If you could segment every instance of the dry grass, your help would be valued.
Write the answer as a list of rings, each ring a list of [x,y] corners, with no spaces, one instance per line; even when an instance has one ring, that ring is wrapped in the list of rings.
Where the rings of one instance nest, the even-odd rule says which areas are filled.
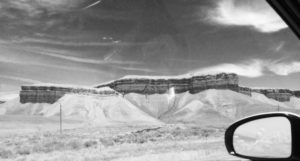
[[[11,136],[3,138],[0,142],[0,158],[5,159],[22,160],[26,161],[45,160],[51,161],[60,160],[68,161],[75,160],[89,161],[96,160],[110,161],[115,160],[121,161],[146,160],[152,161],[159,160],[194,160],[214,158],[218,157],[223,159],[232,158],[226,153],[223,141],[224,128],[204,128],[188,126],[169,125],[162,127],[150,127],[146,128],[136,127],[123,127],[91,128],[71,130],[66,130],[63,135],[53,132],[41,132],[32,134]]]
[[[23,156],[38,153],[49,153],[55,151],[71,150],[75,150],[75,151],[83,148],[87,148],[96,147],[98,143],[98,141],[90,139],[85,139],[81,137],[77,136],[67,135],[61,135],[53,133],[45,133],[41,135],[39,134],[30,135],[22,136],[7,137],[5,141],[1,141],[0,144],[2,148],[0,150],[0,157],[3,158],[15,158],[19,156]]]

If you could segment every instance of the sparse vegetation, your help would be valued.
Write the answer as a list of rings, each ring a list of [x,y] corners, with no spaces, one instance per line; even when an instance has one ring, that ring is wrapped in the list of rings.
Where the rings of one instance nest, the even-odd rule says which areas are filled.
[[[200,148],[199,145],[194,143],[194,141],[201,141],[208,137],[211,138],[217,138],[223,135],[224,129],[208,128],[203,128],[190,126],[186,126],[168,125],[170,126],[158,127],[151,127],[143,129],[139,128],[129,127],[130,131],[114,134],[116,135],[102,135],[96,130],[90,133],[91,134],[71,131],[65,131],[63,135],[53,132],[40,132],[30,135],[24,135],[12,136],[4,138],[0,142],[0,158],[5,159],[9,158],[13,159],[16,158],[42,154],[47,155],[51,155],[52,153],[65,152],[80,152],[89,149],[96,151],[102,152],[108,149],[112,149],[111,154],[104,155],[101,160],[118,158],[118,156],[130,154],[133,155],[145,153],[151,153],[156,151],[160,153],[172,149],[181,150],[188,150]],[[115,133],[113,129],[105,129],[110,132]],[[169,148],[165,148],[165,146],[170,146]],[[85,129],[90,131],[92,129]],[[88,157],[87,160],[92,159]],[[206,154],[210,154],[207,151]],[[189,144],[182,144],[187,143]]]
[[[13,152],[11,150],[7,149],[5,149],[1,148],[0,151],[0,157],[5,159],[13,157]]]
[[[194,127],[183,127],[185,128],[179,127],[167,127],[163,128],[160,128],[146,129],[129,133],[129,134],[115,136],[115,137],[106,138],[106,139],[111,140],[112,140],[114,144],[132,143],[136,143],[141,144],[148,142],[157,142],[175,140],[179,140],[198,139],[202,139],[211,136],[220,136],[221,132],[223,132],[218,129],[206,128],[206,129]],[[104,142],[108,142],[107,140]]]
[[[96,147],[98,143],[99,142],[95,141],[89,140],[90,141],[86,141],[84,144],[84,145],[85,148]]]
[[[28,155],[36,153],[49,153],[54,151],[69,150],[79,150],[83,148],[88,148],[95,147],[99,143],[98,142],[94,140],[82,139],[81,137],[68,135],[63,135],[46,133],[43,135],[36,135],[18,136],[9,138],[8,137],[6,141],[1,142],[0,146],[2,147],[0,150],[0,158],[14,158],[20,155],[25,156],[23,155]]]

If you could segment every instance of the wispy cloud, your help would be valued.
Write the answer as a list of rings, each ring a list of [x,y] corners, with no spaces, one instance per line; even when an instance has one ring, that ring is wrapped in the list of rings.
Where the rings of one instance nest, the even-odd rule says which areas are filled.
[[[78,57],[74,56],[66,55],[64,53],[58,52],[54,50],[50,50],[39,48],[30,48],[32,49],[27,48],[27,49],[30,53],[40,55],[52,57],[61,59],[74,62],[92,64],[98,65],[101,64],[112,64],[110,65],[117,64],[121,65],[126,64],[140,64],[140,62],[134,61],[116,60],[104,60],[85,58]]]
[[[111,46],[116,45],[116,43],[115,41],[105,42],[86,42],[76,41],[78,42],[72,41],[64,41],[58,40],[44,39],[34,38],[26,37],[28,38],[24,38],[16,40],[13,40],[10,42],[15,43],[23,43],[32,44],[30,43],[39,44],[46,44],[59,46],[74,47],[96,47],[107,46]],[[118,41],[118,45],[131,45],[129,44],[123,43],[119,43]]]
[[[9,8],[12,8],[16,10],[11,10],[10,14],[14,14],[13,11],[17,10],[21,10],[28,14],[30,16],[36,16],[42,14],[42,10],[46,10],[45,9],[50,12],[64,11],[68,11],[69,9],[77,7],[82,1],[83,0],[26,0],[16,1],[6,0],[2,0],[0,3],[1,4],[1,8],[6,9],[3,11],[9,11]]]
[[[49,15],[58,14],[64,14],[72,10],[77,9],[84,0],[18,0],[14,1],[10,0],[0,0],[0,18],[3,22],[4,19],[6,25],[2,27],[12,31],[12,26],[16,27],[17,26],[29,26],[33,28],[40,28],[48,25],[50,21]],[[40,21],[47,19],[47,23]],[[17,30],[13,31],[17,33]],[[23,29],[22,32],[26,32]]]
[[[113,67],[119,69],[123,70],[132,71],[144,72],[151,73],[155,71],[152,70],[147,68],[135,67],[129,67],[119,66],[115,66]]]
[[[294,61],[296,62],[286,63],[277,63],[272,65],[268,67],[269,69],[269,70],[278,75],[282,75],[285,76],[291,74],[300,72],[300,62]]]
[[[56,65],[44,63],[42,62],[31,62],[25,61],[27,62],[17,60],[9,59],[4,59],[0,57],[0,63],[7,63],[19,65],[33,66],[42,67],[57,69],[70,71],[85,72],[91,73],[95,73],[102,74],[107,72],[95,69],[87,68],[83,67],[67,66],[60,65],[56,64]]]
[[[259,31],[267,33],[274,32],[287,28],[287,26],[285,23],[269,5],[265,1],[259,0],[219,0],[215,9],[209,12],[209,17],[210,21],[218,24],[230,26],[250,26]]]
[[[68,51],[62,50],[50,50],[42,48],[34,47],[33,47],[29,49],[26,47],[21,47],[20,50],[24,51],[24,50],[29,52],[27,53],[33,54],[52,57],[61,59],[69,61],[82,63],[93,64],[98,65],[98,64],[102,65],[106,65],[107,68],[112,68],[129,71],[148,72],[153,72],[153,70],[146,68],[142,67],[142,64],[138,62],[134,61],[117,61],[112,59],[112,58],[100,60],[84,58],[73,56],[67,55],[69,54],[73,54]],[[43,62],[31,60],[27,61],[22,61],[24,60],[17,58],[19,57],[10,57],[6,55],[0,55],[0,63],[7,63],[21,65],[31,66],[35,66],[51,68],[65,70],[83,72],[85,72],[103,74],[108,72],[109,71],[104,71],[100,69],[96,69],[92,67],[80,66],[76,65],[68,66],[57,64],[53,64],[46,61]],[[18,48],[20,46],[15,46],[15,48]]]
[[[14,76],[4,75],[0,75],[0,78],[8,79],[17,81],[21,82],[30,83],[35,83],[33,84],[39,83],[43,83],[40,81],[27,78],[20,77]]]
[[[253,78],[257,77],[264,76],[266,72],[271,72],[275,74],[275,75],[286,76],[295,73],[299,73],[300,71],[300,63],[299,61],[289,62],[282,62],[278,60],[275,61],[271,60],[261,60],[255,59],[247,62],[243,62],[235,64],[222,64],[205,68],[203,68],[190,72],[190,74],[214,74],[223,72],[230,73],[235,73],[241,76]]]
[[[197,74],[213,74],[225,72],[228,73],[235,73],[242,76],[249,77],[258,77],[263,75],[263,71],[264,69],[262,61],[256,60],[250,60],[252,61],[235,64],[222,64],[210,67],[204,68],[194,71],[193,71],[190,73]]]

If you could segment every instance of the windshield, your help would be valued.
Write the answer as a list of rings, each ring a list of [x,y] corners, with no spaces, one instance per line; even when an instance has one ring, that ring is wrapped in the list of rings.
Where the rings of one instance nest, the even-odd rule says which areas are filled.
[[[15,159],[19,158],[40,160],[44,158],[55,160],[212,160],[232,159],[225,150],[223,135],[226,127],[240,118],[262,112],[285,111],[299,113],[300,105],[300,55],[300,44],[297,38],[279,16],[265,1],[259,0],[40,0],[25,0],[19,1],[1,0],[0,8],[0,137],[6,138],[0,140],[0,158]]]

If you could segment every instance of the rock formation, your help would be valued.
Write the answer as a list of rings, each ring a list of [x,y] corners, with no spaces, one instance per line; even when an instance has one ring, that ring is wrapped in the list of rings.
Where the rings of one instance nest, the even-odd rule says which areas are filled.
[[[251,88],[239,86],[239,91],[237,92],[250,96],[252,96],[252,89]]]
[[[294,96],[298,97],[300,96],[298,91],[292,91],[288,89],[252,89],[253,92],[255,92],[263,94],[269,98],[271,98],[278,101],[283,102],[289,102],[291,97]]]
[[[57,85],[49,85],[45,84],[45,85],[41,84],[41,85],[21,86],[20,97],[20,102],[23,103],[50,103],[50,104],[54,103],[59,99],[66,94],[75,93],[87,94],[104,95],[117,95],[118,93],[108,88],[100,88],[102,89],[92,88],[76,87]]]
[[[146,94],[162,94],[168,92],[172,88],[174,88],[175,93],[189,92],[193,94],[209,89],[229,89],[234,91],[239,92],[240,89],[238,85],[239,80],[237,74],[230,74],[223,73],[215,75],[197,76],[193,76],[189,78],[171,77],[142,77],[128,76],[112,82],[105,84],[99,85],[95,88],[109,87],[123,94],[133,93]]]
[[[229,74],[225,73],[221,73],[216,75],[192,76],[165,77],[147,76],[128,76],[108,83],[99,85],[93,88],[87,87],[79,87],[59,85],[52,85],[46,84],[26,86],[21,86],[20,97],[20,103],[49,103],[51,104],[55,102],[67,93],[75,93],[88,94],[103,95],[107,96],[112,95],[117,95],[120,93],[124,95],[131,93],[143,94],[144,95],[161,94],[168,93],[172,90],[177,94],[187,92],[194,94],[201,92],[208,89],[223,89],[230,90],[241,93],[245,95],[251,96],[253,92],[264,94],[267,97],[282,102],[288,102],[292,96],[300,97],[300,91],[293,91],[286,89],[254,89],[239,86],[239,80],[238,75],[231,73]]]
[[[286,89],[253,89],[246,87],[239,86],[239,80],[238,75],[234,74],[221,73],[216,75],[194,76],[189,78],[171,77],[164,77],[132,76],[128,76],[115,81],[97,86],[96,88],[109,87],[123,94],[133,93],[146,94],[144,95],[155,94],[161,94],[166,93],[172,88],[174,88],[175,93],[179,93],[188,92],[192,94],[198,93],[205,90],[210,89],[226,89],[241,93],[250,96],[252,95],[252,92],[255,92],[263,94],[267,97],[281,102],[289,102],[292,96],[300,97],[300,91],[294,91]]]

